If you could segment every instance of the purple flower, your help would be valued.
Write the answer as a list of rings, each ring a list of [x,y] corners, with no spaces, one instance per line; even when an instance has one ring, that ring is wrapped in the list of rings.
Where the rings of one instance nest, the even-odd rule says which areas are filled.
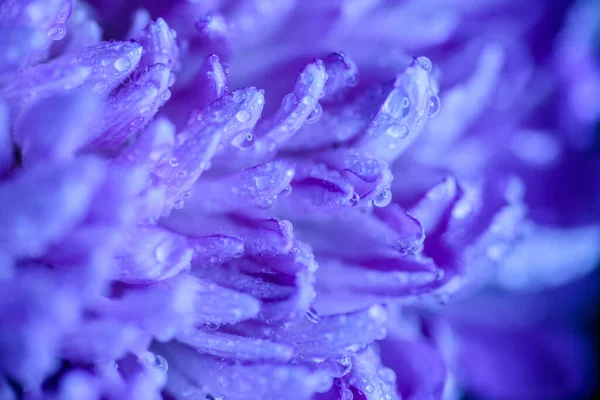
[[[599,12],[589,2],[454,1],[437,0],[395,2],[372,0],[298,1],[0,0],[0,399],[128,399],[453,400],[465,395],[492,400],[580,398],[589,392],[594,363],[582,326],[589,311],[600,252],[600,158],[594,146],[594,126],[599,118],[600,66],[593,45],[600,28]]]

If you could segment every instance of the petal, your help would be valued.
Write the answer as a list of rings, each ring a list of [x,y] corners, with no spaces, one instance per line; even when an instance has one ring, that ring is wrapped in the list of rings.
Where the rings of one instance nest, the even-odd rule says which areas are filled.
[[[149,344],[150,338],[143,332],[130,325],[108,319],[106,320],[98,320],[84,321],[77,325],[73,330],[63,337],[59,354],[63,357],[71,361],[84,363],[89,362],[102,362],[111,361],[121,357],[129,351],[142,351],[146,349]]]
[[[85,216],[92,198],[99,188],[105,172],[102,163],[94,159],[81,159],[68,164],[56,165],[41,165],[23,170],[11,180],[0,185],[0,203],[11,205],[0,208],[0,223],[3,227],[0,239],[0,246],[2,250],[17,257],[41,255],[50,244],[57,241]],[[14,199],[20,199],[15,204]]]
[[[235,174],[212,179],[208,178],[200,181],[191,190],[199,195],[191,197],[188,204],[195,209],[200,209],[210,212],[230,212],[244,209],[248,207],[270,207],[276,200],[278,195],[286,192],[294,175],[294,168],[292,164],[283,160],[279,160],[259,165],[255,167],[249,168]]]
[[[319,373],[311,373],[306,367],[265,363],[248,365],[242,365],[231,364],[225,361],[219,361],[207,355],[200,355],[194,350],[182,345],[171,344],[161,347],[161,351],[170,362],[176,368],[189,380],[203,387],[215,396],[220,395],[233,399],[256,400],[273,400],[281,398],[308,400],[314,392],[323,390],[324,386],[328,388],[331,382],[325,377]]]
[[[298,131],[304,123],[320,116],[321,109],[318,104],[318,100],[321,96],[324,89],[326,79],[325,74],[325,69],[321,60],[317,60],[312,63],[307,65],[298,78],[293,91],[284,98],[280,109],[274,116],[267,120],[260,126],[261,136],[266,136],[272,139],[277,143],[285,142]]]
[[[33,105],[24,115],[17,127],[13,136],[16,143],[20,147],[24,164],[30,165],[46,161],[61,161],[70,159],[90,138],[90,132],[93,128],[97,115],[97,110],[100,105],[97,97],[90,93],[84,93],[55,96],[44,99]]]
[[[404,398],[396,392],[395,383],[395,374],[388,368],[384,368],[381,364],[379,355],[374,349],[372,345],[364,351],[352,357],[352,370],[348,378],[350,384],[364,394],[366,400],[378,400],[382,399],[391,400],[398,400]]]
[[[168,87],[170,72],[170,68],[163,64],[156,64],[131,80],[112,97],[108,101],[104,111],[102,120],[98,128],[99,135],[93,139],[88,147],[100,149],[116,149],[123,145],[128,138],[136,133],[146,125],[154,116],[162,104],[171,95]]]
[[[75,2],[71,16],[67,23],[67,33],[64,40],[53,43],[52,54],[64,54],[77,52],[86,47],[96,45],[102,41],[102,29],[94,17],[94,10],[88,4],[80,2]]]
[[[358,145],[360,149],[374,157],[389,162],[398,157],[417,137],[428,119],[435,115],[439,109],[439,98],[435,95],[430,80],[431,62],[423,66],[422,58],[418,58],[402,72],[398,76],[392,90],[378,112],[373,118],[369,127]]]
[[[65,55],[49,62],[24,69],[7,78],[0,80],[0,92],[10,103],[22,108],[34,100],[66,92],[79,87],[90,88],[100,93],[110,91],[119,85],[135,68],[138,64],[142,53],[142,47],[136,43],[126,42],[104,42],[85,48],[77,53]]]
[[[235,360],[252,361],[262,361],[287,362],[291,359],[293,352],[292,347],[267,340],[246,337],[217,332],[211,332],[194,329],[190,329],[177,334],[177,340],[182,343],[197,349],[202,354],[208,354],[220,358],[227,358]]]
[[[391,334],[380,343],[382,362],[391,368],[380,371],[380,377],[398,377],[395,381],[398,390],[403,397],[409,400],[432,399],[442,399],[448,372],[445,363],[439,350],[425,340],[421,339],[408,340]]]
[[[192,237],[188,237],[188,240],[195,246],[194,267],[199,266],[201,267],[219,265],[224,263],[232,259],[241,257],[244,252],[244,244],[243,240],[231,236],[221,235],[210,235],[212,236]]]
[[[184,269],[189,267],[193,254],[193,247],[184,237],[166,230],[155,227],[139,227],[131,232],[126,240],[126,244],[119,251],[116,257],[113,273],[113,278],[123,282],[141,284],[166,279],[175,275]]]
[[[158,63],[169,66],[173,69],[177,69],[179,65],[179,49],[175,39],[176,34],[170,28],[163,18],[159,18],[154,22],[150,22],[144,29],[139,36],[138,41],[145,50],[140,62],[140,68],[145,69]]]
[[[175,145],[175,128],[169,120],[159,117],[150,123],[138,136],[132,144],[121,152],[114,162],[120,165],[141,167],[149,172],[163,159],[170,157]]]

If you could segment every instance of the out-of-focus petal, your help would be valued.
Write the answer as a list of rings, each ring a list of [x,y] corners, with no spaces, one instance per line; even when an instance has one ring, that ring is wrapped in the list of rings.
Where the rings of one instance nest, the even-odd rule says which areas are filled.
[[[97,117],[97,111],[101,104],[96,96],[88,92],[51,97],[41,100],[35,104],[24,114],[13,135],[15,142],[20,148],[24,165],[31,165],[49,160],[54,161],[70,160],[78,150],[90,139],[90,135]]]
[[[3,227],[0,238],[0,249],[17,257],[28,256],[40,256],[49,245],[57,241],[85,216],[90,202],[101,184],[104,174],[104,167],[101,162],[95,159],[81,159],[65,165],[41,165],[24,170],[13,179],[0,185],[0,203],[5,204],[0,210],[0,223]]]

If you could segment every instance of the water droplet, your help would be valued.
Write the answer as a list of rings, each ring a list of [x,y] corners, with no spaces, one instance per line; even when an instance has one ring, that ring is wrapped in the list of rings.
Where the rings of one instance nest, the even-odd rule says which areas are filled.
[[[218,323],[213,323],[207,322],[205,325],[207,329],[214,331],[219,329],[220,328],[220,324]]]
[[[431,117],[435,116],[438,112],[440,108],[440,102],[439,98],[435,95],[433,95],[429,100],[427,113],[429,117]]]
[[[309,309],[305,314],[305,318],[311,322],[311,323],[316,324],[319,322],[319,317],[314,309]]]
[[[177,167],[179,164],[179,160],[175,157],[171,157],[168,162],[169,162],[169,166],[170,165],[173,167]]]
[[[252,133],[250,132],[241,132],[241,133],[235,136],[232,140],[232,145],[241,150],[246,150],[250,149],[253,145],[254,141],[254,137]]]
[[[252,117],[252,116],[251,112],[245,109],[240,109],[236,114],[236,119],[241,123],[246,123],[250,121]]]
[[[375,388],[373,385],[369,384],[365,387],[365,391],[368,393],[370,393],[374,392]]]
[[[422,56],[417,58],[417,61],[421,67],[427,71],[427,72],[431,72],[433,67],[432,64],[431,60],[429,58]]]
[[[155,367],[156,369],[164,374],[166,374],[168,370],[168,364],[165,358],[159,355],[155,355]]]
[[[117,71],[122,72],[128,71],[131,67],[131,61],[126,57],[120,57],[114,62],[114,66]]]
[[[303,105],[304,104],[308,106],[315,104],[316,100],[313,96],[309,95],[307,95],[302,98]]]
[[[180,200],[175,201],[173,205],[174,208],[177,209],[181,209],[184,205],[184,201],[182,199],[178,199]]]
[[[263,190],[269,187],[271,183],[271,177],[267,176],[256,176],[258,177],[254,177],[256,186],[259,190]]]
[[[392,197],[390,190],[386,188],[386,189],[382,190],[375,198],[374,201],[374,205],[378,207],[384,207],[391,203]]]
[[[351,199],[350,197],[350,203],[352,206],[356,206],[359,202],[360,201],[360,197],[357,192],[354,192],[352,195]]]
[[[283,190],[280,194],[282,196],[286,197],[290,195],[291,195],[292,191],[292,186],[288,184]]]
[[[322,106],[319,104],[317,104],[311,113],[307,118],[305,122],[308,124],[311,124],[317,122],[320,118],[322,114]]]
[[[410,105],[410,100],[409,98],[405,96],[402,100],[401,104],[403,108],[408,108]]]
[[[162,101],[168,101],[171,97],[172,94],[170,90],[168,89],[167,89],[162,93],[161,97]]]
[[[106,83],[102,82],[98,81],[100,82],[95,83],[93,87],[93,90],[96,92],[101,93],[107,90],[108,89],[108,85]]]
[[[65,24],[57,24],[53,26],[52,26],[47,33],[47,36],[52,40],[57,41],[63,39],[66,35],[66,28]]]
[[[175,83],[176,79],[176,77],[174,73],[172,71],[169,76],[168,82],[168,86],[171,87]]]
[[[170,247],[169,243],[166,241],[164,242],[159,244],[155,249],[155,250],[154,254],[157,261],[162,264],[166,264],[168,260],[170,253]]]
[[[350,390],[346,388],[342,388],[340,391],[340,396],[342,400],[353,400],[354,396],[351,390]]]
[[[395,139],[400,139],[404,138],[408,135],[409,131],[409,129],[404,125],[391,125],[391,126],[387,128],[386,133],[390,136]]]
[[[379,375],[385,382],[392,383],[396,381],[396,374],[391,368],[383,367],[379,369],[378,373]]]
[[[282,108],[285,113],[290,113],[295,105],[297,101],[296,97],[292,92],[284,97],[281,104],[282,104]]]

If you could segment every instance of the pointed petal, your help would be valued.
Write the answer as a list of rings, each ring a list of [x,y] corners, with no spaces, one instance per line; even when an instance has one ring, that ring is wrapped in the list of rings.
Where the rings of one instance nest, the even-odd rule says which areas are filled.
[[[325,68],[322,61],[318,60],[306,66],[298,78],[295,85],[294,91],[286,96],[283,100],[280,110],[270,119],[260,126],[260,130],[266,136],[271,138],[277,143],[285,142],[297,132],[305,122],[310,122],[320,117],[321,107],[318,103],[324,89],[326,78]]]
[[[118,93],[109,99],[103,113],[103,118],[98,129],[99,135],[91,141],[88,147],[102,149],[116,149],[123,145],[128,138],[136,133],[146,125],[154,116],[162,104],[171,95],[168,87],[170,70],[165,64],[156,64],[128,82]]]
[[[397,77],[394,87],[379,111],[371,121],[371,125],[358,145],[360,149],[374,157],[388,162],[392,161],[408,147],[417,137],[428,119],[435,115],[439,109],[439,99],[433,91],[430,81],[431,62],[425,63],[419,57]]]

